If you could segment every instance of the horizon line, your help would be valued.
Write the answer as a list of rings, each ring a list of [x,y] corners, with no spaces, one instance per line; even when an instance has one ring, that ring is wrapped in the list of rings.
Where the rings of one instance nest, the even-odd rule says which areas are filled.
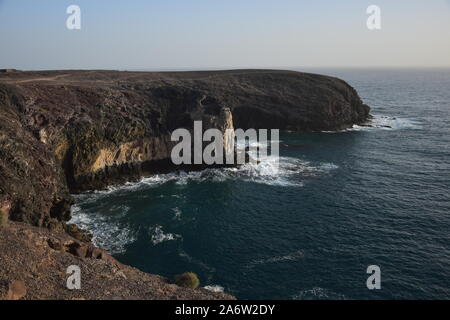
[[[216,67],[145,67],[137,68],[139,67],[121,68],[74,68],[70,67],[56,68],[41,68],[23,69],[12,67],[0,67],[0,70],[12,69],[18,71],[24,72],[33,71],[107,71],[140,72],[166,72],[189,71],[221,71],[244,70],[269,70],[292,71],[297,71],[303,69],[331,69],[364,70],[409,70],[440,69],[450,69],[450,65],[446,66],[258,66]]]

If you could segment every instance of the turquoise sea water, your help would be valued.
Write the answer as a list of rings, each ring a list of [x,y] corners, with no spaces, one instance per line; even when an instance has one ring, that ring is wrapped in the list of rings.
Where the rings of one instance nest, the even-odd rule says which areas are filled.
[[[450,298],[450,70],[313,70],[317,72],[341,77],[356,88],[364,101],[372,107],[373,127],[355,127],[344,132],[308,133],[280,133],[280,171],[276,171],[269,160],[257,165],[247,165],[240,169],[218,169],[192,173],[174,173],[145,178],[140,182],[76,196],[77,203],[73,208],[73,221],[93,232],[96,244],[109,250],[121,261],[146,271],[171,277],[184,271],[194,271],[199,275],[202,285],[225,291],[243,299],[411,299]],[[381,290],[368,290],[366,285],[368,265],[378,265],[381,269]]]

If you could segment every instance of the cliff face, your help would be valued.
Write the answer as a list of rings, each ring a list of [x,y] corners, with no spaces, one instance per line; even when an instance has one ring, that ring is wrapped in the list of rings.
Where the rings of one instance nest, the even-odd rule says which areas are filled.
[[[70,205],[72,201],[66,185],[62,169],[54,155],[53,150],[39,141],[30,129],[21,114],[24,110],[25,102],[19,94],[13,89],[0,85],[0,210],[12,220],[23,221],[33,225],[50,227],[53,222],[62,221],[70,218]]]
[[[60,222],[70,219],[71,192],[100,188],[112,183],[156,172],[164,172],[174,169],[170,161],[170,152],[174,143],[170,141],[171,131],[180,128],[192,128],[194,120],[203,120],[204,128],[215,127],[223,131],[228,128],[273,128],[303,131],[338,130],[366,120],[370,109],[363,104],[354,89],[341,80],[330,77],[286,71],[252,70],[237,71],[165,73],[98,71],[16,72],[0,74],[0,207],[12,220],[25,221],[33,225],[60,228]]]

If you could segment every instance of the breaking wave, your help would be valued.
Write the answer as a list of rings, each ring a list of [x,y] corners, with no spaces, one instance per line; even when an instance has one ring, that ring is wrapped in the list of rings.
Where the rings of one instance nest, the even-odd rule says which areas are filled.
[[[363,131],[391,130],[418,130],[422,129],[422,125],[419,121],[409,118],[402,118],[394,117],[379,115],[374,115],[370,120],[363,124],[359,125],[353,125],[351,128],[339,131],[324,131],[324,133],[338,133],[342,132]]]
[[[295,186],[300,187],[304,185],[302,179],[308,177],[316,175],[320,173],[325,173],[338,168],[335,164],[329,163],[321,163],[314,165],[307,161],[301,159],[289,157],[276,157],[268,156],[259,163],[247,163],[239,167],[233,168],[227,168],[207,169],[200,171],[196,171],[188,172],[182,171],[165,174],[158,174],[148,177],[143,178],[136,182],[128,182],[122,185],[109,187],[104,190],[95,191],[75,196],[80,202],[89,203],[89,201],[94,201],[103,196],[107,196],[113,193],[126,193],[130,191],[143,190],[160,186],[167,183],[172,182],[179,186],[184,186],[191,182],[199,183],[204,182],[214,182],[218,183],[228,181],[240,181],[251,182],[275,186]]]
[[[73,223],[85,230],[92,232],[93,236],[92,242],[96,246],[107,250],[111,254],[116,254],[124,252],[126,250],[126,246],[136,241],[137,235],[128,224],[117,222],[117,216],[112,217],[84,211],[81,210],[80,206],[74,205],[71,210],[72,212],[72,218],[68,223]],[[120,214],[124,215],[128,212],[129,208],[121,205],[123,212]]]
[[[412,130],[417,130],[422,128],[421,124],[417,121],[412,119],[407,118],[403,118],[391,117],[387,116],[375,115],[367,124],[363,125],[355,125],[348,131],[359,131],[384,130],[403,130],[407,129]]]

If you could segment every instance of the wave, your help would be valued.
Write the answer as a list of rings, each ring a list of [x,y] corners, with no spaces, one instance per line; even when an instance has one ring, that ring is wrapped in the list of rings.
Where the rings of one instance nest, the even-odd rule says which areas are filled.
[[[119,185],[112,185],[103,190],[99,190],[85,193],[80,195],[73,195],[78,202],[88,203],[97,201],[99,198],[113,194],[125,194],[131,191],[144,190],[150,188],[154,188],[167,183],[172,182],[179,186],[184,186],[191,182],[201,183],[202,182],[214,182],[218,183],[237,180],[275,186],[303,187],[302,178],[317,174],[331,171],[338,168],[335,164],[329,163],[321,163],[314,165],[307,161],[298,158],[290,157],[280,157],[267,155],[252,163],[247,163],[238,167],[230,168],[221,168],[207,169],[200,171],[189,171],[191,172],[180,171],[164,174],[157,174],[147,177],[141,178],[139,181],[129,182]],[[254,159],[258,148],[267,144],[251,141],[247,142],[247,148],[250,144],[248,151],[249,156]],[[279,140],[268,141],[274,144],[283,142]],[[243,148],[243,146],[237,148]]]
[[[219,285],[208,285],[203,288],[205,289],[212,292],[219,293],[223,293],[224,291],[224,287],[223,287]]]
[[[158,174],[148,177],[143,178],[136,182],[128,182],[122,185],[115,186],[111,186],[104,190],[89,192],[79,195],[74,195],[77,202],[88,203],[97,201],[99,198],[115,194],[127,193],[131,191],[144,190],[148,188],[154,188],[167,183],[172,182],[179,186],[185,186],[191,182],[199,183],[204,182],[212,182],[219,183],[229,181],[238,181],[250,182],[275,186],[301,187],[304,185],[302,179],[303,178],[337,169],[337,165],[330,163],[321,163],[314,165],[307,161],[298,158],[267,156],[258,163],[247,163],[239,167],[231,168],[219,168],[188,172],[182,171],[165,174]]]
[[[365,123],[361,125],[354,125],[350,128],[344,130],[338,131],[323,131],[323,133],[337,133],[357,131],[367,131],[390,130],[419,130],[423,128],[420,122],[414,119],[408,118],[402,118],[394,117],[379,115],[374,115],[370,120]]]
[[[161,225],[157,225],[152,227],[149,229],[149,234],[153,245],[157,245],[164,242],[169,241],[175,240],[181,238],[181,236],[176,234],[168,233],[164,233]]]
[[[413,119],[407,118],[402,118],[392,117],[386,116],[376,115],[365,125],[355,125],[348,131],[363,131],[380,130],[378,129],[385,130],[403,130],[407,129],[412,130],[417,130],[423,128],[418,121]]]
[[[317,165],[313,165],[309,162],[297,158],[287,157],[283,157],[267,156],[258,163],[247,163],[239,167],[234,168],[208,169],[197,172],[180,172],[166,175],[166,182],[173,181],[178,185],[185,185],[191,182],[199,183],[208,181],[213,182],[239,181],[250,182],[275,186],[303,187],[303,183],[301,178],[327,172],[338,168],[338,166],[331,163],[321,163]]]
[[[120,218],[126,215],[129,208],[124,210],[118,215],[102,215],[97,212],[83,211],[79,205],[74,205],[71,210],[72,212],[72,219],[68,222],[75,224],[81,228],[90,231],[93,235],[92,241],[95,246],[105,249],[111,254],[119,254],[126,251],[126,246],[133,243],[137,240],[137,235],[139,231],[127,224],[120,222]],[[156,225],[149,228],[148,234],[153,245],[157,245],[164,242],[181,239],[181,235],[164,232],[162,225]]]
[[[73,205],[71,210],[72,214],[72,218],[68,223],[73,223],[85,230],[87,230],[93,233],[93,237],[92,241],[95,246],[105,249],[111,254],[115,254],[122,253],[126,250],[126,246],[136,241],[137,239],[137,233],[133,231],[129,225],[118,222],[117,217],[105,216],[94,213],[82,211],[80,205]],[[124,211],[121,214],[125,216],[129,209],[128,207],[122,206]]]

